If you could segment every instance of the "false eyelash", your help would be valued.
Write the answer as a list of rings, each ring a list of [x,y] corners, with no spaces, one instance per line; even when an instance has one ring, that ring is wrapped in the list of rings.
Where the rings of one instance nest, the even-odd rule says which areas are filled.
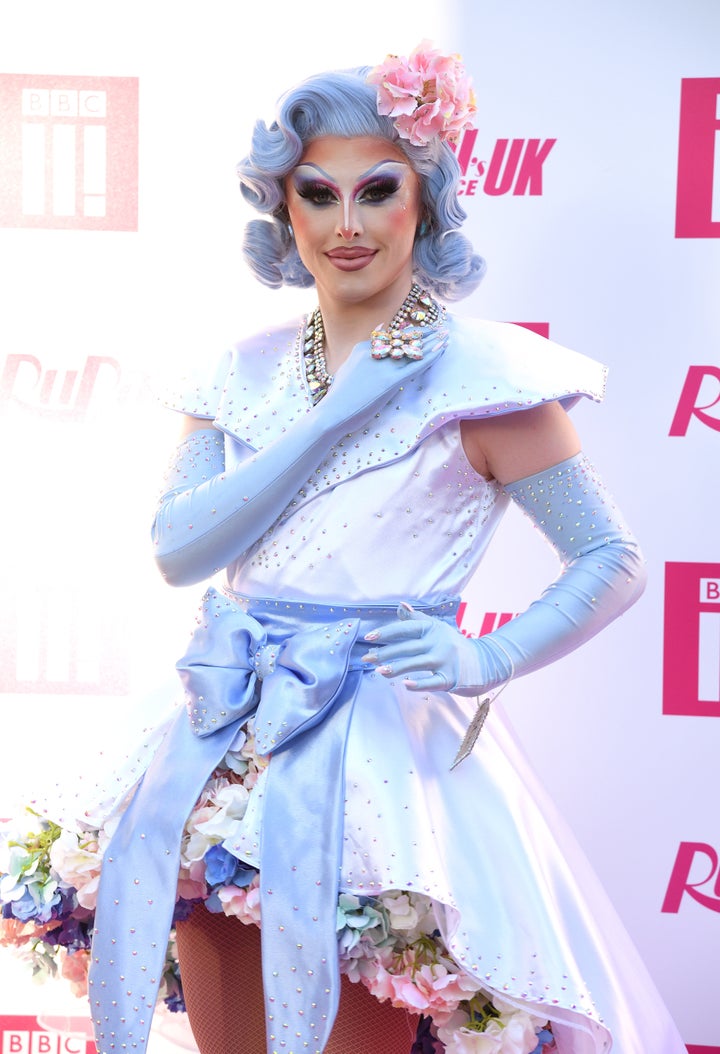
[[[360,195],[360,200],[381,201],[397,192],[400,186],[400,182],[397,178],[390,176],[385,176],[372,181],[363,188]]]
[[[356,199],[371,204],[380,203],[397,192],[401,184],[400,180],[392,176],[385,176],[372,180],[362,187]],[[329,204],[337,201],[337,197],[334,191],[325,183],[314,180],[299,182],[295,187],[297,193],[303,199],[319,205]]]
[[[295,189],[299,196],[305,200],[308,200],[317,204],[324,204],[334,202],[338,199],[331,189],[325,184],[318,181],[305,181],[296,185]]]

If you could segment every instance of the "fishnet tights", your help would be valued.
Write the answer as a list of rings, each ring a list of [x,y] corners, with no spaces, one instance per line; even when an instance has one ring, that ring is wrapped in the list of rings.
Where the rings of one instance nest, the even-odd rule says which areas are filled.
[[[186,921],[177,924],[177,942],[184,993],[191,1027],[201,1054],[265,1054],[266,1048],[261,968],[260,929],[254,925],[244,925],[237,919],[211,913],[199,905]],[[408,1054],[415,1039],[418,1017],[385,1002],[381,1003],[360,983],[352,983],[343,975],[339,1010],[325,1054]]]

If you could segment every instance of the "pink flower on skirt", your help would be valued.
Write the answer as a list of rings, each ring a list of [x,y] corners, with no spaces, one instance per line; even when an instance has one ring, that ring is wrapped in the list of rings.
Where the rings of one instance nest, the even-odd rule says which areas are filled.
[[[381,1000],[388,1000],[395,1006],[435,1014],[447,1014],[455,1010],[461,1001],[470,998],[478,991],[479,986],[476,980],[462,971],[457,972],[450,970],[442,963],[421,963],[412,949],[407,949],[403,954],[401,962],[396,962],[390,970],[381,966],[374,977],[362,978],[372,994]]]
[[[231,885],[221,887],[216,892],[222,906],[225,915],[236,917],[246,924],[255,924],[260,926],[261,922],[259,877],[257,874],[250,885],[244,888]]]
[[[84,949],[80,949],[66,955],[63,960],[61,970],[61,976],[70,983],[73,994],[77,997],[86,996],[88,987],[87,979],[90,960],[90,952]]]

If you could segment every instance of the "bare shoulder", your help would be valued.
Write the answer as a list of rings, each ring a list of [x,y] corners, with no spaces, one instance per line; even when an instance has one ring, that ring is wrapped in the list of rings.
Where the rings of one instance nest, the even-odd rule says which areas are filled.
[[[579,437],[566,411],[556,402],[548,402],[527,409],[481,419],[466,419],[461,422],[461,435],[464,451],[474,469],[487,479],[496,479],[503,485],[541,471],[578,453],[581,448]]]

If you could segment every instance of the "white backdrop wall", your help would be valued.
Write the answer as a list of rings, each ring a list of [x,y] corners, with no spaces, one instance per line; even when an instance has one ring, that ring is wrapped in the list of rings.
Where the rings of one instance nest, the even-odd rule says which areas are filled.
[[[158,481],[174,441],[175,420],[155,407],[155,380],[214,359],[239,334],[313,306],[310,294],[264,291],[245,272],[237,249],[245,217],[233,175],[255,117],[270,115],[277,92],[314,69],[379,62],[388,51],[406,53],[425,36],[463,55],[474,76],[479,102],[477,137],[460,142],[469,230],[489,264],[488,277],[459,312],[547,326],[551,337],[610,364],[606,407],[582,407],[575,416],[587,449],[611,484],[648,555],[651,582],[642,603],[581,652],[509,689],[504,700],[529,753],[599,872],[695,1053],[720,1049],[713,995],[720,970],[719,842],[714,790],[720,707],[720,557],[715,482],[720,425],[720,5],[714,0],[609,0],[605,3],[478,0],[395,2],[378,14],[337,2],[327,14],[283,1],[267,11],[222,0],[200,3],[37,2],[0,5],[0,406],[5,472],[0,614],[1,816],[60,779],[90,776],[98,742],[123,743],[173,691],[172,665],[186,637],[199,590],[167,590],[152,566],[147,529]],[[520,611],[556,572],[553,557],[519,516],[511,515],[466,599],[462,628],[475,634],[496,615]],[[0,1026],[9,1034],[11,1014],[79,1013],[59,987],[26,987],[16,961],[0,957]],[[68,104],[86,153],[82,186],[74,181],[67,140]],[[188,1043],[186,1032],[161,1021],[158,1043]],[[37,136],[41,125],[54,161],[45,168]]]
[[[475,240],[490,261],[486,282],[462,311],[515,320],[548,321],[552,338],[608,363],[610,372],[605,408],[585,407],[575,416],[587,450],[604,473],[646,550],[650,575],[646,597],[624,618],[580,652],[506,692],[506,706],[634,936],[689,1044],[720,1047],[720,1031],[710,998],[720,974],[720,923],[717,878],[718,823],[713,789],[720,725],[717,583],[720,567],[714,477],[718,466],[720,308],[720,6],[716,3],[485,3],[461,5],[458,38],[476,79],[481,111],[473,157],[489,159],[499,139],[554,141],[543,163],[541,194],[481,194],[465,199]],[[475,610],[520,610],[542,582],[524,521],[503,533],[472,593]],[[692,367],[691,380],[673,437],[669,432]],[[707,406],[704,422],[690,410]]]

